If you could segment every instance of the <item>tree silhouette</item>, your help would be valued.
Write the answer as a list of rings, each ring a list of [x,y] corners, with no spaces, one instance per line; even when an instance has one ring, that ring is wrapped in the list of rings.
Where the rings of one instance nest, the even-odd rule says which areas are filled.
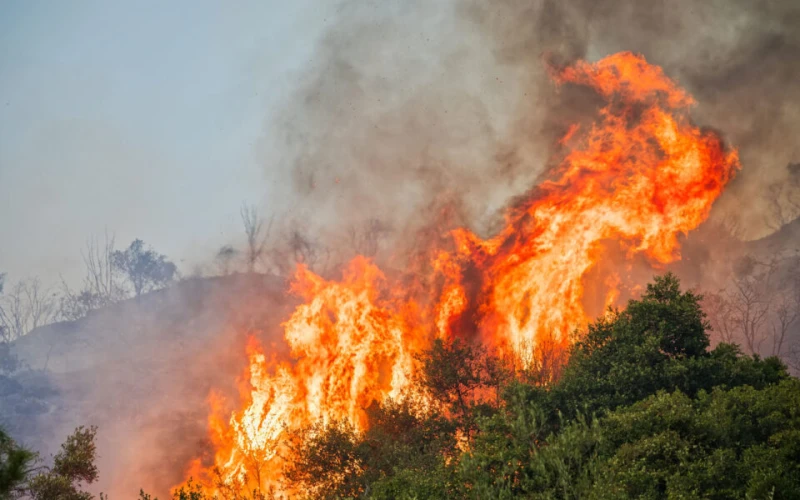
[[[153,290],[165,287],[175,279],[177,272],[177,267],[163,255],[146,246],[142,240],[136,238],[125,251],[114,251],[112,255],[112,261],[114,268],[123,274],[128,280],[132,286],[136,297]]]

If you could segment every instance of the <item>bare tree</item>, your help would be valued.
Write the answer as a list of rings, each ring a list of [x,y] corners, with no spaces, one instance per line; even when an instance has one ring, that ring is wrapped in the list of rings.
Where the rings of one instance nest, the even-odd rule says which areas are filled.
[[[104,303],[100,296],[88,288],[76,291],[70,288],[62,277],[59,310],[58,315],[60,319],[68,321],[73,321],[84,317],[94,310],[103,307]]]
[[[800,323],[800,259],[796,258],[792,259],[787,258],[784,268],[781,273],[784,277],[774,301],[774,312],[772,320],[773,355],[781,357],[784,353],[784,346],[788,341],[791,333]]]
[[[99,306],[104,306],[127,297],[116,270],[113,263],[113,257],[115,250],[115,237],[105,232],[102,244],[94,236],[87,241],[86,248],[82,253],[86,271],[84,282],[84,289],[96,296],[96,301]]]
[[[381,242],[390,231],[388,226],[378,219],[373,219],[368,220],[362,227],[352,226],[349,231],[350,246],[355,253],[369,257],[375,256],[380,249]]]
[[[289,248],[294,262],[304,264],[312,269],[319,257],[318,247],[313,243],[309,237],[299,230],[294,230],[290,233],[289,240]]]
[[[86,246],[81,252],[85,270],[82,286],[79,290],[71,290],[62,277],[61,284],[60,317],[65,320],[76,320],[85,316],[91,311],[119,301],[128,297],[120,276],[113,263],[113,255],[115,251],[115,238],[106,231],[102,242],[94,236],[87,240]]]
[[[241,208],[240,212],[245,231],[247,242],[247,247],[245,256],[248,272],[252,273],[256,271],[256,264],[261,260],[264,253],[266,239],[272,227],[272,218],[265,231],[264,227],[264,220],[259,216],[256,206],[244,204]]]
[[[790,344],[788,353],[785,358],[787,365],[794,371],[796,376],[800,371],[800,342],[795,341]]]
[[[309,235],[299,229],[295,229],[290,232],[288,239],[289,254],[291,261],[295,264],[302,264],[316,272],[323,272],[328,269],[331,259],[331,253],[329,248],[318,241],[313,240]]]
[[[42,325],[50,323],[55,319],[57,312],[57,296],[52,290],[44,288],[38,278],[28,279],[24,288],[25,300],[28,306],[30,313],[30,330],[34,329]]]
[[[18,366],[18,359],[12,352],[9,344],[11,339],[11,335],[1,316],[0,318],[0,374],[14,373]],[[0,299],[2,299],[1,293],[2,294],[5,282],[5,273],[0,273]]]
[[[703,294],[703,309],[706,313],[711,326],[712,331],[718,336],[721,342],[730,343],[735,342],[737,328],[733,321],[731,313],[731,304],[724,292],[714,293],[708,292]]]
[[[713,330],[718,333],[721,341],[730,342],[741,339],[749,353],[762,353],[762,346],[767,341],[771,342],[771,354],[786,358],[793,352],[794,346],[791,340],[793,330],[800,322],[800,258],[776,255],[766,261],[760,261],[748,256],[736,262],[733,277],[729,286],[718,293],[705,293],[703,306]]]
[[[23,294],[20,287],[21,281],[8,292],[3,298],[0,308],[0,320],[3,324],[6,335],[8,340],[13,340],[27,333],[27,326],[29,319],[29,313],[23,302]]]
[[[330,248],[311,238],[308,234],[299,224],[292,222],[289,229],[282,233],[281,237],[277,239],[277,244],[271,247],[265,252],[270,264],[270,271],[281,276],[291,275],[295,271],[297,264],[302,264],[314,272],[323,273],[327,270],[332,258]]]
[[[40,326],[50,323],[55,319],[57,311],[57,302],[55,294],[44,288],[38,278],[32,278],[17,282],[0,301],[0,322],[6,340],[12,340],[20,337]]]
[[[779,356],[783,354],[783,350],[784,344],[791,329],[800,317],[800,303],[794,298],[782,294],[780,301],[777,304],[775,312],[775,318],[772,322],[773,342],[773,346],[772,355]]]
[[[747,347],[751,353],[758,353],[763,340],[763,329],[768,318],[769,309],[770,305],[763,286],[759,279],[750,276],[734,280],[732,289],[728,292],[728,298],[730,305],[731,320],[735,323],[745,342]]]

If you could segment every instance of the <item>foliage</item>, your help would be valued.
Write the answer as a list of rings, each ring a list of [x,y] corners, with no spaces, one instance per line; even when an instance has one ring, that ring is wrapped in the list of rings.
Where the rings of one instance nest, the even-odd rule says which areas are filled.
[[[737,497],[787,499],[800,497],[800,380],[790,379],[761,390],[746,385],[729,390],[718,388],[709,393],[701,392],[695,400],[679,391],[669,394],[663,392],[623,410],[611,414],[604,420],[603,457],[591,495],[597,498],[728,498]]]
[[[115,236],[105,233],[103,241],[93,237],[88,240],[85,248],[81,253],[85,268],[85,273],[81,290],[73,291],[62,278],[61,286],[60,309],[59,313],[60,319],[70,321],[80,319],[92,311],[128,298],[127,292],[113,263],[113,256],[115,252]]]
[[[718,385],[734,385],[750,384],[760,388],[787,376],[785,368],[777,358],[743,357],[735,347],[723,343],[709,353],[706,317],[700,307],[701,297],[691,292],[681,292],[677,278],[670,273],[649,285],[640,300],[630,301],[625,311],[615,311],[591,325],[582,339],[574,345],[562,378],[551,388],[539,391],[539,401],[549,413],[551,423],[555,426],[558,413],[569,419],[580,413],[591,415],[634,403],[661,390],[681,390],[694,397],[699,390],[709,390]]]
[[[468,438],[476,429],[476,419],[491,411],[492,405],[496,403],[502,387],[510,377],[510,373],[501,361],[489,355],[485,348],[456,338],[448,341],[436,339],[431,348],[421,356],[422,371],[419,382],[422,387],[445,411],[461,434]]]
[[[126,250],[122,251],[117,250],[112,253],[112,264],[115,269],[125,275],[133,288],[135,296],[139,297],[144,293],[166,286],[174,280],[177,274],[177,268],[175,264],[167,260],[166,256],[158,253],[151,248],[147,247],[142,240],[135,239]]]
[[[97,480],[98,474],[96,464],[95,427],[85,428],[80,426],[62,445],[60,450],[53,458],[53,467],[42,466],[32,467],[39,460],[36,454],[18,446],[10,437],[0,430],[0,499],[21,498],[36,500],[91,500],[95,497],[81,489],[83,484],[90,484]]]
[[[85,289],[78,291],[73,291],[64,285],[60,300],[59,313],[60,319],[68,321],[74,321],[86,316],[92,311],[108,305],[110,302],[106,301],[106,298],[89,289]]]
[[[461,460],[459,476],[465,486],[462,497],[479,498],[510,498],[520,496],[539,498],[583,498],[582,494],[591,483],[595,466],[592,460],[597,456],[600,425],[596,420],[591,423],[580,417],[556,434],[546,435],[548,416],[535,406],[526,403],[525,389],[524,385],[517,385],[511,389],[509,405],[501,412],[483,422],[482,431],[476,439],[475,445]]]
[[[800,395],[800,380],[788,379],[760,390],[747,385],[731,389],[716,388],[710,394],[702,390],[694,400],[680,391],[659,393],[629,407],[620,408],[592,422],[579,418],[542,441],[538,435],[542,427],[534,409],[516,419],[495,418],[487,422],[474,450],[462,460],[461,476],[469,486],[464,496],[476,498],[598,498],[797,498],[800,493]]]
[[[362,495],[366,489],[363,466],[363,458],[360,454],[358,437],[354,430],[344,424],[333,424],[326,427],[316,427],[308,429],[298,436],[299,444],[296,449],[297,453],[296,458],[289,465],[285,473],[286,478],[296,485],[303,485],[311,498],[357,497]]]
[[[424,404],[411,397],[398,401],[375,402],[365,409],[367,428],[361,433],[339,422],[305,429],[291,436],[292,458],[283,472],[289,487],[309,498],[443,499],[448,498],[620,499],[625,498],[800,498],[800,381],[790,377],[779,359],[744,355],[738,346],[723,343],[711,350],[700,295],[681,291],[675,276],[656,277],[642,297],[590,325],[572,349],[559,379],[549,382],[512,373],[484,350],[461,340],[437,341],[420,359],[420,385],[430,398]],[[0,434],[0,486],[34,498],[92,499],[79,486],[96,480],[94,430],[80,428],[66,441],[47,472],[26,472],[34,456]],[[173,500],[210,500],[200,487],[191,483],[173,493]],[[263,500],[274,497],[273,492],[222,492],[229,500]],[[156,500],[141,491],[139,500]]]
[[[129,298],[131,291],[137,297],[143,294],[169,285],[177,278],[178,273],[176,265],[138,239],[134,240],[126,250],[115,250],[115,238],[106,234],[103,242],[93,238],[89,240],[82,254],[85,267],[85,275],[81,289],[73,290],[62,280],[59,301],[58,316],[60,320],[73,321],[83,318],[93,311]]]
[[[401,403],[389,401],[381,405],[375,403],[366,410],[370,427],[362,435],[344,424],[335,424],[324,427],[312,427],[301,432],[296,438],[295,450],[297,454],[285,470],[285,476],[295,487],[299,486],[312,498],[353,498],[375,495],[376,484],[385,478],[392,476],[396,470],[403,470],[407,473],[422,474],[440,466],[442,457],[453,456],[456,451],[453,425],[435,412],[425,413],[408,401]],[[396,486],[385,481],[377,487],[379,492],[388,493]]]
[[[420,432],[426,421],[376,404],[370,409],[368,430],[361,435],[342,427],[313,430],[301,443],[298,460],[293,462],[287,478],[312,498],[352,497],[416,499],[421,498],[701,498],[795,498],[800,488],[800,382],[790,378],[779,359],[744,355],[736,345],[722,344],[709,351],[708,325],[700,305],[702,296],[681,291],[677,278],[669,274],[656,278],[639,300],[630,301],[625,311],[614,311],[592,324],[573,347],[560,379],[547,384],[523,376],[511,381],[503,364],[463,341],[437,342],[422,358],[422,385],[432,398],[437,432]],[[452,439],[454,435],[464,439],[462,452]]]
[[[96,480],[98,476],[97,468],[94,462],[96,458],[96,447],[95,440],[97,428],[93,427],[88,428],[78,427],[74,433],[62,444],[61,451],[54,458],[53,472],[68,479],[72,482],[85,482],[90,484]]]
[[[16,444],[6,433],[3,429],[0,429],[0,499],[10,498],[12,494],[18,490],[24,482],[29,469],[36,457],[34,453]]]
[[[194,483],[190,480],[187,485],[183,486],[175,491],[172,497],[173,500],[211,500],[203,491],[199,484]],[[137,500],[159,500],[140,490],[139,499]],[[230,499],[233,500],[245,500],[243,497]],[[260,498],[252,497],[252,500],[261,500]]]
[[[50,470],[35,475],[29,479],[25,490],[32,500],[48,500],[52,499],[75,500],[90,500],[94,498],[90,493],[82,491],[81,487],[83,483],[90,484],[97,480],[98,472],[95,464],[96,456],[96,449],[95,438],[97,429],[93,427],[85,428],[79,426],[71,436],[62,444],[61,449],[54,457],[53,466]]]

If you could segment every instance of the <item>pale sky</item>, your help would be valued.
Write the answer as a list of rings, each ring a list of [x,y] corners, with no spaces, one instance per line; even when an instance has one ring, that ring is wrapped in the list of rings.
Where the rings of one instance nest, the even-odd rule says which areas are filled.
[[[80,251],[89,235],[115,232],[119,247],[138,237],[176,260],[184,273],[190,272],[193,262],[209,259],[219,246],[230,241],[240,233],[239,208],[243,202],[260,204],[266,212],[283,189],[271,181],[264,153],[256,154],[256,145],[268,131],[268,119],[282,97],[290,91],[301,68],[309,59],[328,21],[325,9],[312,0],[218,2],[207,0],[186,2],[56,1],[9,0],[0,3],[0,268],[12,280],[37,275],[52,283],[62,274],[71,282],[81,279]]]

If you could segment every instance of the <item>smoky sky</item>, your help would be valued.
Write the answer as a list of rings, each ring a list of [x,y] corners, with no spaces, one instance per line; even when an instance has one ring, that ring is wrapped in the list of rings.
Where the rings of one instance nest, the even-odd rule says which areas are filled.
[[[570,124],[584,119],[596,107],[595,97],[580,89],[557,88],[548,77],[547,65],[568,63],[580,58],[594,61],[620,50],[640,53],[691,92],[697,102],[691,113],[696,124],[714,129],[740,153],[743,169],[715,206],[712,219],[734,219],[747,239],[768,234],[768,187],[789,178],[788,165],[800,161],[800,32],[800,3],[793,1],[670,1],[598,0],[490,1],[435,1],[343,2],[329,32],[323,38],[296,89],[275,121],[278,132],[262,142],[262,151],[280,150],[293,200],[288,213],[307,222],[317,235],[330,235],[371,218],[380,218],[400,234],[432,217],[441,200],[457,200],[462,208],[462,222],[479,232],[490,232],[502,207],[512,197],[528,190],[554,159],[554,145]]]
[[[57,10],[12,23],[18,32],[32,23],[37,27],[19,40],[35,39],[23,49],[2,43],[8,57],[0,58],[3,82],[16,90],[0,101],[0,192],[6,201],[0,231],[11,243],[0,247],[0,265],[29,254],[72,255],[73,264],[53,264],[50,274],[57,275],[70,265],[80,270],[79,248],[89,233],[116,229],[122,244],[138,236],[176,259],[199,247],[209,257],[239,229],[238,206],[242,199],[259,200],[279,231],[299,227],[311,238],[348,251],[350,230],[376,219],[393,232],[384,250],[404,244],[448,205],[457,207],[454,220],[484,235],[491,234],[509,201],[529,190],[559,155],[557,140],[574,123],[590,119],[599,102],[587,89],[554,86],[547,65],[598,59],[619,51],[639,52],[686,88],[698,101],[692,112],[696,123],[717,130],[728,144],[738,148],[744,168],[714,207],[712,219],[736,218],[751,239],[766,234],[770,185],[798,177],[800,140],[800,3],[796,0],[546,0],[347,0],[337,3],[320,1],[289,16],[275,2],[221,11],[207,2],[204,9],[154,3],[132,13],[92,8],[68,16]],[[137,452],[120,430],[120,440],[107,445]],[[0,32],[0,42],[17,41],[13,29]],[[276,75],[277,66],[297,67],[297,73]],[[199,401],[193,409],[202,422],[207,410]],[[176,463],[173,471],[178,478],[185,463]],[[54,53],[56,67],[42,62]],[[195,327],[188,319],[181,326],[188,331]]]
[[[300,2],[292,10],[279,8],[277,2],[250,2],[228,10],[210,2],[194,3],[192,9],[149,2],[123,7],[87,0],[60,7],[17,1],[4,6],[0,66],[0,192],[6,204],[0,223],[6,242],[0,249],[0,267],[12,280],[38,274],[48,282],[81,277],[80,247],[92,236],[114,231],[121,246],[138,236],[173,258],[188,275],[195,263],[210,260],[221,244],[242,244],[238,210],[243,201],[259,204],[264,215],[275,215],[276,227],[296,227],[333,247],[343,247],[349,229],[376,218],[402,236],[431,218],[446,200],[459,205],[460,222],[483,234],[490,234],[508,200],[528,190],[553,161],[555,142],[571,123],[585,119],[598,103],[593,95],[580,89],[553,86],[546,65],[598,59],[624,49],[642,54],[695,95],[695,122],[715,129],[740,152],[743,170],[715,206],[712,219],[734,218],[749,239],[769,233],[769,186],[790,179],[789,165],[800,162],[800,48],[800,3],[792,0],[517,1],[439,0]]]

